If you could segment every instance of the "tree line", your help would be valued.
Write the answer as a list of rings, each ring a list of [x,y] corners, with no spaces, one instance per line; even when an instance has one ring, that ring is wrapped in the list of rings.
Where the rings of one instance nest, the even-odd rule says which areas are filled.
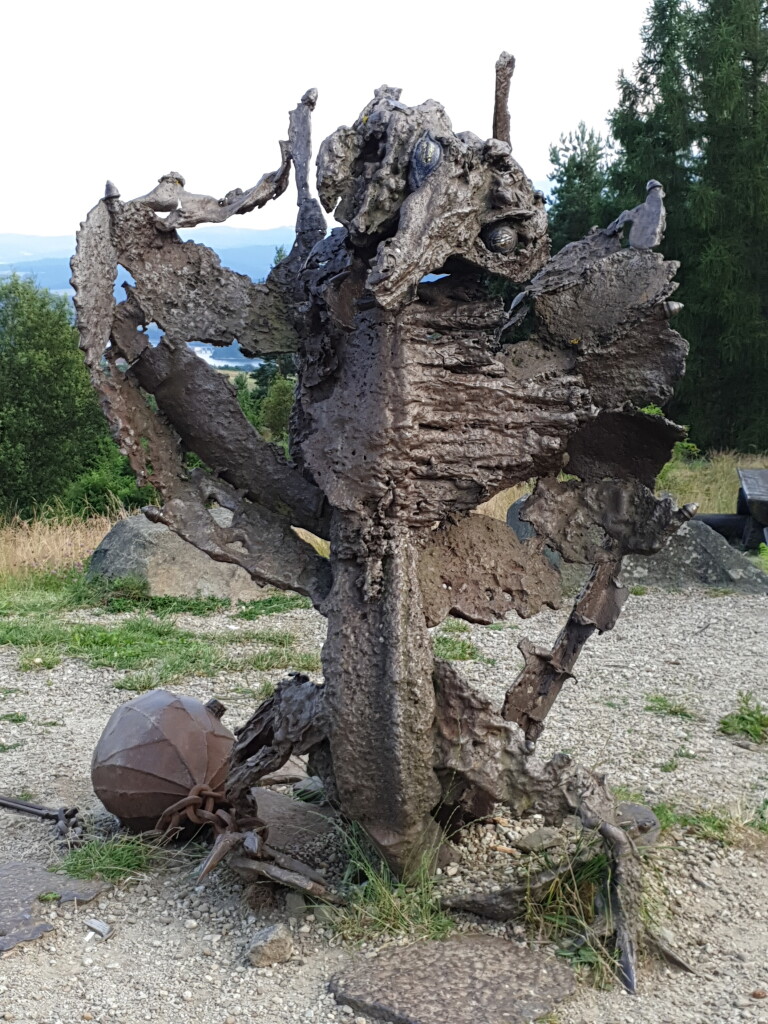
[[[642,53],[632,75],[619,75],[617,104],[610,115],[608,138],[581,124],[551,149],[553,193],[549,219],[554,251],[640,201],[646,180],[656,178],[663,183],[667,195],[668,221],[663,251],[667,257],[680,262],[678,299],[686,306],[674,325],[692,343],[686,375],[668,411],[674,418],[689,425],[691,438],[702,448],[733,448],[743,451],[768,450],[768,4],[762,0],[653,0],[642,32]]]

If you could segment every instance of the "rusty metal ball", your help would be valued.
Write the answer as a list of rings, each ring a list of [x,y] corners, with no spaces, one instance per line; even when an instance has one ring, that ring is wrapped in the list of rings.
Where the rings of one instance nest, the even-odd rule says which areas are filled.
[[[136,832],[152,829],[166,809],[189,793],[194,786],[204,784],[215,790],[222,787],[226,779],[234,737],[217,716],[218,707],[212,702],[210,708],[194,698],[159,689],[144,693],[120,706],[111,716],[95,748],[92,760],[91,775],[94,791],[109,812],[118,817],[123,825]]]

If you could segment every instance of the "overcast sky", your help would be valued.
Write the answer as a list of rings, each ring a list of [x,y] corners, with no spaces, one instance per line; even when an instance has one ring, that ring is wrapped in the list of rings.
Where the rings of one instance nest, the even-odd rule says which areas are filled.
[[[234,187],[247,188],[279,163],[277,139],[286,137],[287,113],[309,86],[320,90],[314,121],[315,145],[339,124],[351,124],[378,85],[402,86],[404,101],[413,105],[431,97],[443,103],[456,131],[470,130],[484,138],[491,134],[494,62],[504,48],[518,58],[510,100],[513,150],[531,179],[542,184],[547,179],[549,145],[582,120],[600,130],[617,96],[615,85],[620,68],[630,71],[640,52],[639,32],[649,0],[468,0],[459,3],[381,2],[227,0],[201,5],[180,0],[98,0],[5,0],[0,48],[3,154],[0,163],[0,233],[71,234],[102,194],[107,177],[116,183],[124,200],[147,192],[167,170],[181,171],[190,190],[220,196]],[[258,228],[292,224],[296,216],[292,189],[265,208],[229,222],[232,226]]]

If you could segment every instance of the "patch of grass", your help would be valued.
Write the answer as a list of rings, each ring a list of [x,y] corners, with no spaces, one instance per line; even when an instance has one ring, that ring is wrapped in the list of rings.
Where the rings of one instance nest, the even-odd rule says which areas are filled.
[[[764,544],[760,544],[757,554],[758,567],[764,572],[768,574],[768,545]]]
[[[274,694],[275,690],[275,684],[269,680],[265,680],[256,688],[244,686],[235,686],[228,691],[227,697],[242,697],[261,702]]]
[[[509,626],[503,622],[495,622],[491,623],[484,627],[485,629],[495,631],[499,631],[503,630],[507,628],[514,628],[513,626]]]
[[[706,457],[696,459],[674,458],[663,469],[657,481],[657,490],[665,490],[672,493],[678,505],[693,502],[698,503],[702,513],[735,513],[739,482],[737,471],[740,468],[768,468],[768,454],[747,454],[731,451],[707,452]]]
[[[469,633],[469,625],[463,620],[449,616],[440,626],[441,631],[445,633]]]
[[[645,795],[626,786],[622,785],[617,785],[611,788],[613,795],[617,803],[625,802],[643,804],[647,801]]]
[[[18,688],[10,687],[0,687],[0,700],[8,697],[19,692]]]
[[[537,939],[552,942],[557,946],[557,955],[567,959],[572,966],[586,968],[598,987],[608,987],[615,978],[616,953],[604,940],[603,933],[613,931],[609,923],[598,921],[595,910],[596,898],[602,894],[605,907],[611,906],[606,896],[610,885],[610,864],[607,854],[599,852],[585,858],[587,852],[581,844],[590,843],[591,836],[581,837],[574,853],[546,851],[536,858],[529,858],[529,870],[534,878],[541,870],[556,869],[558,874],[542,892],[532,890],[529,874],[529,890],[525,900],[525,919],[528,929]]]
[[[633,596],[645,596],[648,592],[648,588],[644,586],[640,585],[635,585],[630,588],[630,594]]]
[[[679,766],[680,759],[696,759],[696,755],[691,752],[684,747],[680,745],[669,760],[659,765],[661,772],[674,772]]]
[[[758,702],[753,693],[749,692],[743,692],[738,695],[737,710],[726,716],[719,722],[719,731],[726,735],[744,735],[754,742],[760,744],[765,743],[768,739],[768,709]]]
[[[116,683],[119,688],[140,692],[189,676],[214,676],[223,671],[261,670],[289,668],[299,671],[318,671],[320,663],[317,653],[296,651],[289,646],[294,634],[274,631],[253,634],[219,633],[200,635],[179,628],[172,623],[139,615],[113,626],[97,624],[67,623],[41,618],[0,621],[0,645],[8,644],[21,649],[20,668],[31,669],[54,666],[64,657],[80,658],[93,665],[136,672]],[[242,653],[231,650],[234,645],[249,640],[272,646],[270,650],[253,653]]]
[[[0,714],[0,721],[4,721],[16,724],[21,724],[28,721],[28,716],[24,713],[15,712],[13,713]]]
[[[710,598],[717,598],[731,596],[737,592],[733,588],[725,587],[720,588],[709,588],[704,592],[704,596]]]
[[[675,701],[663,694],[652,694],[647,697],[644,710],[658,714],[692,720],[696,717],[683,703]]]
[[[311,603],[309,599],[300,595],[288,593],[282,593],[265,598],[248,602],[241,602],[240,610],[236,613],[236,617],[250,621],[262,616],[281,613],[297,609],[304,609],[311,608]]]
[[[454,922],[440,907],[428,856],[424,858],[419,869],[408,883],[397,880],[371,847],[364,833],[356,826],[344,832],[349,860],[346,882],[354,881],[348,903],[334,915],[333,928],[348,941],[371,941],[403,936],[413,939],[443,939],[454,929]]]
[[[17,742],[8,744],[0,742],[0,754],[9,752],[13,750],[17,749],[23,746],[23,741],[17,741]]]
[[[731,845],[734,841],[735,824],[732,818],[718,811],[707,809],[686,810],[668,802],[662,802],[651,807],[658,819],[663,830],[678,827],[683,828],[699,838],[724,845]]]
[[[448,635],[438,635],[433,638],[433,648],[435,657],[445,660],[454,661],[471,661],[480,660],[480,653],[478,649],[471,641]]]
[[[262,671],[277,669],[290,669],[301,672],[318,672],[321,667],[321,660],[319,654],[312,652],[300,652],[290,649],[277,649],[256,653],[247,657],[244,661],[243,666]]]
[[[38,901],[45,903],[50,903],[55,902],[61,899],[61,894],[54,892],[46,892],[38,895],[37,897]]]
[[[756,830],[764,834],[768,834],[768,799],[764,799],[761,804],[756,810],[753,817],[748,820],[747,826]]]
[[[93,839],[69,850],[55,869],[81,879],[100,879],[110,882],[117,882],[135,874],[147,871],[153,861],[157,857],[160,847],[150,844],[135,836],[118,835],[105,840]]]

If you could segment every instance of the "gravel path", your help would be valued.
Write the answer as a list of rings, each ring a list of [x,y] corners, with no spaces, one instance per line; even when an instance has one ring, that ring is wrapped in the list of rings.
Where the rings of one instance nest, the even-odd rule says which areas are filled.
[[[374,955],[338,945],[324,924],[309,917],[291,921],[297,951],[288,963],[262,970],[248,965],[245,954],[254,929],[287,918],[282,899],[262,889],[247,898],[242,882],[220,869],[203,888],[194,885],[192,859],[181,855],[161,869],[110,891],[97,902],[74,910],[68,905],[49,909],[56,931],[0,955],[0,1019],[23,1024],[64,1024],[84,1020],[118,1024],[152,1021],[162,1024],[274,1024],[355,1022],[355,1015],[336,1005],[325,990],[328,977],[351,956]],[[656,804],[662,800],[695,807],[727,808],[745,818],[768,796],[768,751],[742,746],[717,732],[718,721],[735,707],[737,691],[750,690],[768,705],[768,597],[711,596],[703,592],[631,597],[615,631],[591,642],[577,667],[580,683],[566,685],[539,746],[545,756],[561,748]],[[560,1024],[725,1024],[736,1020],[768,1021],[768,1001],[750,994],[768,988],[768,851],[757,832],[752,843],[727,849],[672,831],[658,855],[667,870],[668,938],[699,973],[695,977],[655,964],[645,965],[638,998],[586,988],[557,1012]],[[112,709],[132,695],[113,686],[122,673],[69,661],[49,671],[19,672],[17,652],[0,648],[0,715],[23,711],[27,723],[0,722],[0,791],[31,794],[45,804],[94,806],[89,783],[90,753]],[[496,630],[473,626],[469,635],[486,660],[461,666],[473,684],[498,702],[521,660],[516,645],[522,635],[550,644],[566,617],[563,611]],[[490,851],[501,825],[475,826],[457,853],[457,869],[439,881],[447,888],[480,875],[503,882],[510,862]],[[0,811],[0,862],[13,859],[53,860],[50,826]],[[176,688],[204,700],[215,694],[228,705],[227,724],[241,723],[253,708],[253,698],[239,691],[282,676],[278,670],[216,680],[194,679]],[[318,650],[325,623],[313,612],[295,611],[266,619],[263,626],[298,633],[301,649]],[[178,625],[197,631],[254,627],[220,615],[204,618],[178,617]],[[695,716],[684,718],[644,710],[649,697],[660,693]],[[88,941],[82,918],[94,915],[116,925],[112,939]],[[521,941],[511,925],[491,929]],[[461,927],[478,927],[467,917]]]

